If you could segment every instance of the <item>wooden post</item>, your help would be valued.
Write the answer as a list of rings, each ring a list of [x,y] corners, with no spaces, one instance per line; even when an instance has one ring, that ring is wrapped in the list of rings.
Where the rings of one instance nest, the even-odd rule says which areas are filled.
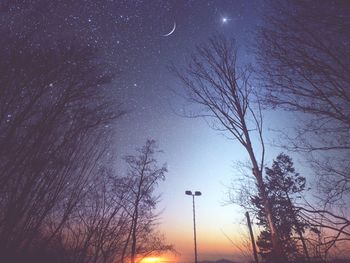
[[[255,261],[255,263],[258,263],[259,262],[258,259],[257,251],[255,241],[253,234],[252,228],[251,226],[250,217],[248,212],[245,213],[247,219],[247,223],[250,234],[250,236],[252,244],[253,253]]]

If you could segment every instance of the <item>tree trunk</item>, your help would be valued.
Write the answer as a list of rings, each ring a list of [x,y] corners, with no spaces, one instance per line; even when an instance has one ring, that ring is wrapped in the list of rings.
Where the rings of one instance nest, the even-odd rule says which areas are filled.
[[[132,235],[132,240],[131,255],[131,263],[135,263],[136,249],[136,225],[135,223]]]
[[[274,259],[273,263],[286,263],[285,258],[279,238],[277,230],[275,224],[273,220],[272,211],[271,205],[268,199],[264,183],[263,182],[262,172],[257,162],[252,146],[250,139],[249,133],[244,120],[242,120],[242,125],[246,140],[246,143],[245,147],[250,157],[251,162],[253,167],[252,172],[257,181],[258,190],[261,196],[263,203],[264,209],[267,219],[271,234],[271,238],[273,249]]]
[[[129,243],[131,235],[131,231],[129,231],[128,236],[123,248],[121,259],[121,263],[124,263],[125,261],[125,257],[126,253]]]
[[[271,234],[271,238],[273,250],[273,262],[276,263],[285,263],[286,259],[284,254],[282,248],[278,234],[274,221],[273,222],[272,209],[269,200],[268,200],[266,191],[264,186],[262,180],[258,180],[258,184],[259,192],[261,193],[261,197],[264,205],[264,208],[267,219]]]
[[[288,193],[286,193],[287,198],[289,203],[289,206],[293,209],[293,213],[296,229],[297,232],[299,236],[302,243],[303,249],[308,263],[309,261],[310,263],[310,257],[307,248],[306,243],[301,230],[298,222],[296,214],[294,212],[294,207],[291,200],[290,199]]]
[[[136,251],[136,246],[137,240],[136,233],[137,235],[137,230],[138,212],[138,202],[136,205],[134,221],[133,219],[132,233],[131,253],[131,263],[135,263]]]

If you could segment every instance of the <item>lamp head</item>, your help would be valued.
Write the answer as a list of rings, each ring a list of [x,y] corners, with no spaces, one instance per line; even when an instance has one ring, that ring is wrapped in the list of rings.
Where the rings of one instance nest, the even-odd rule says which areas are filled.
[[[186,193],[184,194],[188,195],[192,195],[192,192],[188,190],[184,192]]]
[[[203,194],[199,191],[195,191],[195,196],[201,196]]]

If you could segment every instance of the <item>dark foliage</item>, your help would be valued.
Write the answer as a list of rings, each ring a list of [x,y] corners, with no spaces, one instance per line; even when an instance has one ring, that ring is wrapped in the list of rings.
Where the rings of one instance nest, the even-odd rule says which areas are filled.
[[[305,189],[305,178],[296,173],[293,164],[292,159],[287,155],[280,153],[274,161],[271,168],[266,167],[265,172],[266,173],[265,182],[268,193],[268,197],[271,204],[273,215],[273,219],[276,225],[280,239],[282,243],[284,253],[289,262],[299,262],[303,257],[301,252],[298,248],[295,236],[295,233],[302,235],[306,226],[300,219],[298,215],[298,211],[295,206],[295,201]],[[271,240],[271,235],[268,227],[265,213],[262,206],[262,201],[259,195],[252,197],[252,202],[258,209],[258,216],[257,214],[258,224],[263,227],[263,229],[258,237],[257,244],[260,250],[260,254],[266,262],[272,261],[274,256]],[[304,237],[299,236],[300,239]]]
[[[350,122],[350,35],[348,31],[350,24],[350,6],[348,1],[337,0],[333,1],[303,1],[299,0],[287,1],[269,1],[268,10],[264,16],[264,22],[257,35],[256,55],[265,95],[265,104],[273,108],[278,108],[293,112],[300,118],[293,133],[283,137],[283,147],[302,153],[305,159],[315,172],[317,186],[315,193],[323,205],[313,204],[306,208],[304,216],[320,234],[315,244],[318,257],[326,259],[328,254],[333,249],[338,250],[342,243],[350,240],[350,225],[348,205],[350,196],[350,183],[349,164],[350,142],[349,138]]]

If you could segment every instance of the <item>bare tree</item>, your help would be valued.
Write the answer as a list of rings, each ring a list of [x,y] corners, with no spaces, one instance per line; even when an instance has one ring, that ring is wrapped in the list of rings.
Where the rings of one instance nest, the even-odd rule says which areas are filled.
[[[326,258],[329,253],[332,249],[347,248],[350,240],[350,220],[343,214],[339,213],[334,213],[328,210],[317,208],[309,203],[307,206],[297,207],[302,218],[307,222],[310,227],[309,234],[312,234],[307,236],[308,243],[312,245],[317,253],[315,256],[322,258]],[[316,235],[317,238],[311,238]]]
[[[289,148],[299,151],[307,152],[318,174],[322,177],[320,181],[329,201],[342,199],[343,195],[348,195],[350,187],[349,160],[346,156],[350,153],[350,142],[349,138],[350,122],[350,54],[349,49],[350,37],[346,30],[350,27],[349,4],[343,1],[323,2],[317,5],[311,2],[295,0],[297,1],[285,1],[271,2],[271,9],[265,19],[265,23],[258,33],[256,53],[258,62],[261,68],[261,75],[266,93],[265,101],[268,105],[303,114],[304,120],[297,129],[297,135],[289,141]]]
[[[258,189],[263,199],[264,207],[268,220],[271,233],[276,262],[283,261],[283,254],[276,229],[271,212],[272,211],[268,200],[265,185],[263,181],[262,172],[264,165],[264,160],[265,150],[263,138],[263,121],[260,106],[254,93],[255,91],[250,82],[251,71],[249,67],[239,67],[237,60],[237,50],[234,39],[231,42],[220,36],[209,39],[209,45],[198,47],[195,54],[191,58],[188,67],[182,71],[173,69],[176,74],[188,92],[188,96],[189,101],[200,106],[203,111],[195,116],[213,118],[215,128],[225,132],[238,141],[244,148],[249,156],[253,174],[255,178]],[[260,145],[253,145],[251,137],[256,135]],[[256,103],[254,109],[254,99]]]
[[[37,0],[26,3],[6,1],[1,4],[0,31],[3,36],[0,40],[0,140],[0,259],[10,262],[25,262],[110,263],[123,257],[125,245],[132,258],[171,249],[156,230],[156,216],[153,212],[158,199],[153,193],[158,181],[164,179],[165,167],[158,168],[153,157],[155,146],[153,141],[148,141],[144,149],[145,159],[139,160],[143,156],[127,157],[131,173],[127,176],[119,176],[105,168],[109,165],[114,121],[122,114],[116,96],[110,96],[110,89],[116,70],[100,58],[96,44],[79,42],[85,35],[75,35],[74,40],[65,32],[55,27],[60,21],[48,19],[59,2]],[[12,24],[8,22],[9,17],[15,17]],[[142,166],[142,171],[137,170],[137,165]]]
[[[320,2],[316,4],[310,1],[286,1],[270,2],[270,10],[266,14],[264,23],[258,33],[256,50],[257,60],[260,67],[260,76],[266,92],[265,101],[267,105],[291,111],[301,116],[301,121],[295,131],[295,136],[289,136],[286,147],[305,154],[315,171],[319,188],[324,195],[319,195],[323,201],[322,208],[308,207],[308,218],[313,224],[323,228],[333,229],[335,234],[326,243],[334,245],[338,239],[348,238],[346,234],[349,230],[347,209],[350,196],[350,179],[349,166],[350,142],[349,138],[350,122],[350,35],[346,32],[350,26],[350,5],[344,1]]]
[[[23,253],[44,236],[50,241],[59,234],[73,210],[85,194],[85,188],[90,182],[90,178],[104,158],[107,149],[106,144],[111,133],[108,127],[121,113],[118,107],[113,106],[113,101],[107,99],[105,84],[110,83],[114,75],[109,68],[95,60],[97,50],[64,39],[48,46],[37,45],[35,35],[31,33],[26,35],[12,33],[1,27],[2,32],[0,58],[0,182],[0,253],[4,256],[13,253]],[[47,236],[43,234],[48,229],[52,230]]]
[[[142,148],[137,150],[137,155],[126,156],[125,159],[128,165],[128,176],[124,178],[124,186],[129,190],[129,194],[127,198],[128,202],[126,209],[129,215],[130,223],[129,232],[126,241],[121,261],[124,262],[127,250],[130,249],[130,259],[132,263],[136,261],[137,256],[141,257],[150,253],[155,252],[167,251],[172,250],[172,245],[166,245],[162,239],[155,231],[154,227],[158,216],[153,212],[160,198],[154,194],[156,187],[160,181],[165,180],[165,174],[167,170],[165,165],[158,167],[157,161],[154,157],[157,147],[154,140],[147,140],[146,144]]]
[[[126,237],[130,228],[129,219],[125,210],[129,189],[121,188],[123,177],[115,176],[111,170],[103,167],[99,171],[94,177],[94,180],[86,191],[86,197],[80,202],[67,225],[63,230],[63,234],[66,238],[64,245],[70,248],[74,256],[74,262],[98,263],[101,262],[106,263],[113,262],[120,257],[123,247],[123,241]]]

